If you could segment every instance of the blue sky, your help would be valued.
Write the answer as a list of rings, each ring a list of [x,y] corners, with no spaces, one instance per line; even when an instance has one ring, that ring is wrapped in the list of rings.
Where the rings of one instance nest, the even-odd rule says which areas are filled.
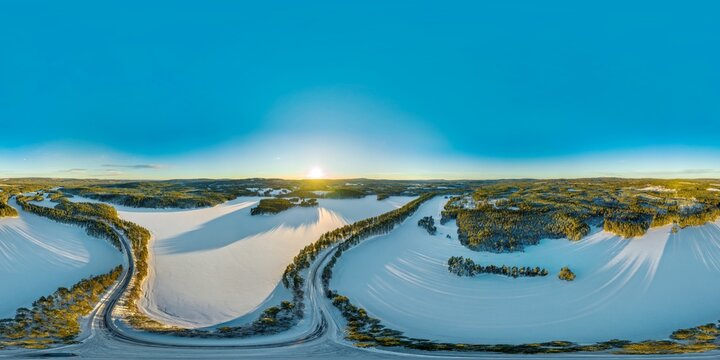
[[[239,1],[89,2],[4,2],[0,16],[0,176],[116,177],[123,178],[241,177],[303,177],[311,167],[321,166],[330,177],[418,178],[574,177],[585,176],[720,177],[720,27],[718,2],[622,2],[454,1],[269,1],[253,3]]]

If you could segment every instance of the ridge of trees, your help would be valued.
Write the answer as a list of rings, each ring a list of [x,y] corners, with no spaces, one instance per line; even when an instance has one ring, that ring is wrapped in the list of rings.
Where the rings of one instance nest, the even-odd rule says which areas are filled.
[[[41,297],[33,303],[31,308],[19,308],[14,317],[0,320],[0,349],[4,347],[44,348],[57,344],[69,344],[80,332],[79,318],[90,313],[102,296],[118,278],[122,271],[122,266],[117,266],[108,273],[101,275],[86,278],[73,285],[70,289],[63,287],[58,288],[53,294]]]
[[[117,219],[117,214],[114,208],[103,204],[75,203],[65,200],[53,208],[36,205],[27,200],[32,199],[22,195],[17,195],[16,200],[23,210],[58,222],[77,225],[85,229],[87,234],[94,237],[108,240],[114,246],[119,250],[121,249],[120,239],[116,232],[106,223],[93,217],[105,218],[111,212]]]
[[[458,276],[467,276],[472,277],[481,274],[491,274],[507,276],[512,278],[525,277],[547,276],[549,272],[545,268],[525,266],[517,267],[518,266],[496,265],[488,265],[484,266],[476,263],[470,258],[464,258],[460,256],[453,256],[448,259],[448,271]]]

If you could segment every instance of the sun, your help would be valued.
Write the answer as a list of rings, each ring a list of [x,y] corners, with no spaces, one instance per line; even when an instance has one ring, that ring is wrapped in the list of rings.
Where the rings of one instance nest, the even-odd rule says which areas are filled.
[[[308,172],[307,177],[307,178],[314,179],[320,179],[324,177],[325,175],[323,169],[317,166],[315,166]]]

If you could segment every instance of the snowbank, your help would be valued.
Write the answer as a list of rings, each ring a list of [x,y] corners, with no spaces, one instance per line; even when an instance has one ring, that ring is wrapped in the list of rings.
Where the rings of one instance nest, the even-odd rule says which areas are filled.
[[[658,339],[667,338],[673,330],[716,321],[720,316],[720,288],[715,285],[720,277],[720,222],[684,229],[673,235],[670,226],[652,229],[643,237],[627,240],[596,229],[582,241],[545,240],[521,253],[496,254],[470,251],[458,242],[455,222],[438,225],[438,235],[432,236],[415,224],[421,217],[431,215],[437,218],[446,200],[438,197],[421,206],[416,214],[390,234],[372,239],[345,253],[335,267],[331,286],[392,328],[403,331],[409,336],[451,342],[495,343],[523,343],[556,340],[567,340],[585,343],[617,338],[631,340]],[[446,262],[450,256],[468,256],[478,263],[546,267],[552,274],[543,278],[509,278],[493,275],[480,275],[472,278],[455,276],[448,272]],[[557,280],[557,272],[567,264],[578,277],[573,283]]]
[[[60,287],[69,287],[86,277],[106,273],[124,260],[122,254],[107,241],[88,236],[82,228],[73,225],[63,224],[23,211],[14,200],[9,203],[18,210],[19,216],[15,218],[0,218],[0,295],[0,318],[14,316],[17,307],[30,307],[33,301],[42,296],[50,294]]]

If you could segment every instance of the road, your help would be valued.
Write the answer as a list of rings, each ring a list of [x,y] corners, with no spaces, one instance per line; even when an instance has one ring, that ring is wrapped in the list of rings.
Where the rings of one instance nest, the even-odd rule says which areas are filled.
[[[76,356],[88,358],[154,358],[196,359],[201,358],[245,358],[284,359],[288,358],[317,359],[355,358],[390,359],[404,358],[453,359],[463,358],[486,359],[558,359],[616,359],[617,355],[606,353],[517,355],[482,353],[421,352],[404,349],[363,349],[354,347],[343,339],[341,322],[332,304],[325,298],[321,277],[322,269],[334,252],[337,245],[328,248],[312,263],[308,271],[310,281],[306,282],[306,305],[310,310],[307,316],[311,320],[309,328],[293,336],[282,337],[270,336],[256,338],[219,340],[183,338],[137,332],[118,325],[119,319],[113,316],[114,311],[131,282],[135,270],[130,241],[120,232],[116,230],[121,240],[122,249],[126,256],[127,263],[117,283],[100,302],[87,318],[77,343],[44,350],[5,350],[0,357],[17,357],[22,358]],[[622,359],[651,359],[655,358],[672,359],[718,359],[718,352],[657,357],[649,356],[623,356]]]

